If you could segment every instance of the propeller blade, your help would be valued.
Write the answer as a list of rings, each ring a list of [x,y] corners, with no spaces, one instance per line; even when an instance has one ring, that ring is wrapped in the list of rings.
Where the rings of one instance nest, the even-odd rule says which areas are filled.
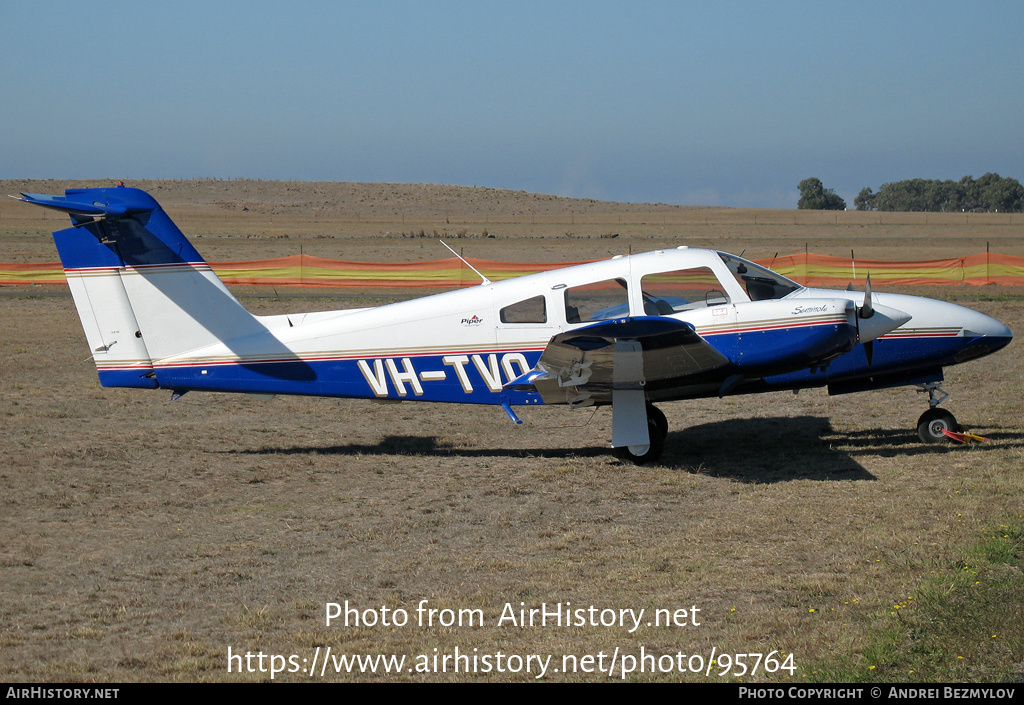
[[[865,319],[872,318],[874,311],[871,300],[871,289],[870,274],[868,274],[866,279],[865,294],[864,302],[859,312],[860,318]]]

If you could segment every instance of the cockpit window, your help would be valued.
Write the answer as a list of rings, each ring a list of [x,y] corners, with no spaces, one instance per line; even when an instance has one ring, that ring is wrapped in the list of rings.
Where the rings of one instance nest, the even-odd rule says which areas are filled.
[[[719,252],[719,255],[739,283],[746,291],[751,301],[756,301],[774,299],[780,299],[801,288],[798,284],[761,266],[728,254]]]
[[[643,300],[645,313],[652,316],[664,315],[711,306],[729,304],[729,299],[714,272],[709,267],[698,267],[690,269],[656,273],[643,276],[641,282]]]

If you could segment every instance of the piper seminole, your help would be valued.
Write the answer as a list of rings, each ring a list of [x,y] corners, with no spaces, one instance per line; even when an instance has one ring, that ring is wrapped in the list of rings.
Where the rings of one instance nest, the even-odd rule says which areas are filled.
[[[897,294],[860,293],[805,288],[752,262],[722,252],[684,247],[626,256],[495,282],[484,280],[478,286],[377,307],[290,315],[253,316],[237,301],[153,198],[142,190],[122,187],[66,190],[64,197],[23,193],[21,201],[69,213],[73,227],[52,234],[103,386],[172,390],[174,398],[189,391],[282,394],[497,405],[519,424],[514,407],[548,404],[612,406],[612,446],[621,456],[642,464],[660,457],[669,425],[655,402],[821,387],[837,394],[908,385],[928,390],[930,405],[918,421],[918,434],[925,443],[946,440],[943,432],[959,430],[954,416],[938,406],[948,396],[939,386],[945,367],[993,353],[1011,342],[1012,331],[991,317],[947,302]]]

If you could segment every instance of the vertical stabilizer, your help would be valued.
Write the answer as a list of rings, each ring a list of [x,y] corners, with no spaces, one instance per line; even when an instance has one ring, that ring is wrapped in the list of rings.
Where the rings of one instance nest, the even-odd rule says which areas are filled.
[[[154,363],[165,358],[267,330],[232,295],[155,200],[142,190],[122,187],[104,189],[68,189],[63,197],[23,193],[23,201],[68,213],[75,227],[55,232],[54,239],[103,384],[110,386],[158,386],[152,375]]]

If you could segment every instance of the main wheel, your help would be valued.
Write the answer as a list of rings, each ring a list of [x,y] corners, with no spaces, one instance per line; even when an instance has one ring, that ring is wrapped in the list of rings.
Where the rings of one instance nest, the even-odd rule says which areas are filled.
[[[657,407],[652,404],[647,404],[646,409],[649,421],[653,419],[663,439],[667,435],[668,429],[668,424],[667,419],[662,411]]]
[[[952,413],[940,408],[932,407],[919,418],[917,430],[919,438],[925,443],[938,443],[950,440],[941,432],[945,430],[957,433],[961,429]]]
[[[662,455],[665,438],[667,434],[667,422],[663,414],[655,407],[649,406],[647,422],[650,443],[646,445],[637,445],[623,446],[615,448],[616,455],[621,459],[630,461],[638,465],[656,461]],[[652,415],[651,410],[652,408],[656,413]]]

